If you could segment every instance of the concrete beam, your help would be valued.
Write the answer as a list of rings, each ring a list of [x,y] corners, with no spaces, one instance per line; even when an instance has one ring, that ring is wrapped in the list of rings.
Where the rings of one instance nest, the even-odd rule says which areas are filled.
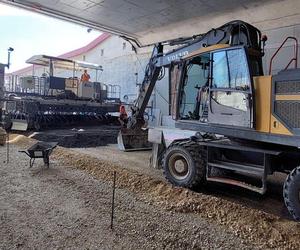
[[[156,41],[166,40],[180,36],[190,36],[196,34],[203,33],[213,28],[218,27],[227,22],[239,19],[250,23],[259,28],[263,33],[267,33],[272,30],[283,27],[289,27],[295,25],[300,24],[300,0],[287,0],[285,1],[260,1],[260,3],[249,1],[250,3],[241,6],[237,9],[231,11],[206,13],[206,15],[192,18],[176,23],[171,23],[165,26],[148,29],[142,32],[138,32],[137,35],[142,43],[150,43]],[[227,1],[219,1],[220,5],[227,4]]]
[[[257,26],[264,31],[272,30],[274,28],[291,26],[300,23],[300,0],[232,0],[228,1],[214,0],[154,0],[150,1],[130,0],[64,0],[56,1],[34,0],[0,0],[2,2],[14,5],[59,18],[110,32],[115,34],[124,35],[138,39],[143,44],[147,44],[168,39],[202,33],[219,26],[229,21],[240,19],[251,23]]]

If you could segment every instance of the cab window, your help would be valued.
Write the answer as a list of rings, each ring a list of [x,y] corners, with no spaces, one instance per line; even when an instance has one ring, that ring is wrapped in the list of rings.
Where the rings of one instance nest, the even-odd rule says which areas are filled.
[[[249,88],[250,84],[248,65],[246,56],[243,49],[237,49],[235,50],[231,50],[227,51],[228,62],[229,66],[229,72],[230,82],[229,84],[230,88],[238,89],[242,89],[245,90]]]
[[[207,98],[202,97],[208,88],[208,81],[210,56],[209,54],[205,54],[200,56],[195,57],[187,62],[185,67],[183,81],[181,89],[181,96],[179,105],[180,115],[180,119],[199,119],[199,113],[204,103]],[[202,102],[202,106],[200,102]]]
[[[227,58],[225,50],[220,52],[217,52],[213,54],[213,87],[220,88],[229,88],[229,76]]]
[[[240,48],[238,49],[232,49],[225,51],[221,51],[213,53],[212,80],[212,98],[218,103],[225,106],[244,111],[248,110],[247,101],[247,96],[250,90],[250,83],[251,85],[247,59],[244,48]]]
[[[248,90],[250,87],[250,82],[248,66],[247,60],[244,49],[237,49],[233,50],[215,52],[213,55],[213,74],[212,87],[217,88],[227,88],[244,90]]]

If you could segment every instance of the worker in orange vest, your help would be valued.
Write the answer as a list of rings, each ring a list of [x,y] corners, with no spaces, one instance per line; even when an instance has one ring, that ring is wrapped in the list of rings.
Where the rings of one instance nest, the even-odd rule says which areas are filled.
[[[124,105],[121,105],[120,108],[119,112],[120,114],[118,119],[121,124],[122,127],[126,127],[128,120],[128,116]]]
[[[81,76],[81,82],[89,82],[90,78],[90,75],[88,74],[86,69],[85,69],[83,74]]]

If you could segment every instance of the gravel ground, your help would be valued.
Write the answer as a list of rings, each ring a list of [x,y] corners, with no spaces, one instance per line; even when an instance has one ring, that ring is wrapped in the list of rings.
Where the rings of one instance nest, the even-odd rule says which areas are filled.
[[[108,165],[102,164],[105,168],[109,168],[110,172],[106,172],[100,168],[98,174],[94,173],[84,165],[77,164],[81,157],[76,160],[77,153],[60,148],[56,149],[55,158],[49,169],[41,168],[41,161],[32,168],[28,170],[28,158],[16,151],[28,144],[24,143],[18,145],[11,145],[11,159],[9,163],[5,163],[5,148],[0,146],[0,249],[59,249],[63,248],[74,249],[191,249],[217,249],[254,249],[255,247],[250,241],[237,236],[235,232],[228,227],[215,222],[196,213],[179,211],[181,195],[178,196],[179,207],[167,209],[158,202],[156,203],[139,193],[148,190],[144,188],[135,191],[136,182],[132,181],[129,173],[128,178],[125,184],[123,171],[117,173],[117,180],[115,222],[114,230],[110,230],[111,189],[112,167]],[[156,181],[155,192],[164,193],[164,187],[161,183]],[[183,196],[188,196],[190,192],[177,189]],[[100,173],[107,173],[106,177],[101,176]],[[133,188],[128,188],[127,182]]]
[[[218,225],[222,228],[226,227],[226,231],[232,233],[247,242],[251,242],[256,247],[266,249],[272,248],[287,249],[300,249],[300,224],[293,221],[286,215],[286,209],[282,201],[276,200],[283,195],[274,193],[276,199],[269,194],[264,197],[262,195],[258,200],[254,194],[250,195],[238,188],[227,185],[222,185],[218,188],[224,192],[215,193],[216,187],[208,185],[196,192],[186,189],[173,186],[166,182],[161,180],[152,175],[147,175],[143,169],[125,167],[116,163],[116,159],[122,159],[125,154],[112,154],[113,157],[101,159],[100,157],[94,157],[89,154],[89,150],[82,150],[82,152],[61,148],[55,153],[54,157],[62,163],[71,165],[87,172],[99,179],[110,182],[113,171],[117,171],[118,178],[117,187],[127,190],[143,198],[146,203],[153,204],[165,210],[174,212],[179,216],[182,214],[193,214],[198,216],[211,224]],[[143,167],[147,168],[146,161]],[[103,152],[99,149],[99,155]]]
[[[141,172],[144,174],[163,181],[166,179],[163,177],[161,169],[155,169],[149,166],[150,161],[151,151],[146,151],[124,152],[119,150],[116,144],[109,144],[109,145],[101,147],[77,148],[72,148],[72,151],[76,151],[76,152],[90,156],[109,163],[113,165],[121,166],[130,170]]]

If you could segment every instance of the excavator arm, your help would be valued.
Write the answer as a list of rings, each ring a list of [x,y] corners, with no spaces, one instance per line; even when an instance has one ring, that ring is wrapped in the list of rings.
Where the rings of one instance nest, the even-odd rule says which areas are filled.
[[[132,113],[127,124],[127,128],[123,128],[119,133],[118,140],[119,148],[126,151],[133,150],[139,150],[151,147],[147,140],[147,130],[142,129],[145,123],[144,117],[144,113],[153,91],[155,84],[160,77],[160,73],[163,67],[169,67],[173,62],[181,60],[183,56],[187,56],[209,46],[219,44],[227,44],[230,46],[239,45],[243,45],[263,53],[261,47],[261,34],[259,30],[251,25],[242,21],[232,21],[218,28],[211,30],[204,34],[195,35],[191,37],[174,39],[175,40],[164,41],[154,45],[153,51],[145,72],[145,76],[140,89],[139,94],[134,106],[132,108]],[[169,52],[164,53],[164,47],[172,48]]]
[[[159,77],[160,72],[162,68],[162,66],[157,65],[157,61],[163,53],[163,45],[159,44],[154,47],[154,48],[150,59],[146,69],[145,74],[139,93],[139,95],[135,103],[134,107],[132,107],[132,114],[127,125],[127,128],[132,129],[139,129],[145,124],[144,117],[144,113],[152,93],[155,85]]]

